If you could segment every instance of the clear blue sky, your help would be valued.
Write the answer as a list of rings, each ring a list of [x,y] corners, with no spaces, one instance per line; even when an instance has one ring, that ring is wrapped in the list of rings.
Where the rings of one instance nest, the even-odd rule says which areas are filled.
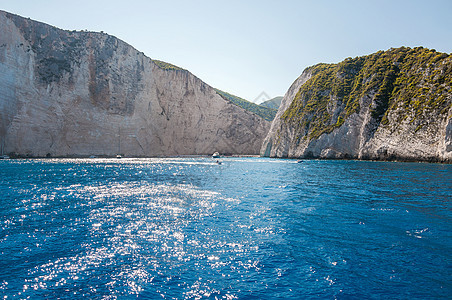
[[[0,0],[0,9],[69,30],[104,31],[125,41],[152,58],[166,61],[187,69],[210,85],[252,101],[263,91],[271,97],[282,95],[307,66],[323,62],[339,62],[346,58],[364,55],[394,47],[407,46],[411,47],[422,46],[446,53],[452,52],[452,0],[343,0],[256,1],[172,0],[147,1],[143,0],[71,0]]]

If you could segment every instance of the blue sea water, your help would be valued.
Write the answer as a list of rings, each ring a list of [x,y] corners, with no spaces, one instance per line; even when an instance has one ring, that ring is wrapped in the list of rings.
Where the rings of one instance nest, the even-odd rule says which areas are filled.
[[[0,160],[0,297],[10,299],[316,299],[435,299],[452,297],[452,166],[437,164],[308,160],[301,163],[292,160],[257,158],[224,158],[222,166],[207,158],[174,158],[170,159],[82,159]]]

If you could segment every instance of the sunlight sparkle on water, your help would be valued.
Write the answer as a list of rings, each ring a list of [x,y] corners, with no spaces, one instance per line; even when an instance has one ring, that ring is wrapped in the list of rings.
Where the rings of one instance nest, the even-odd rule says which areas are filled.
[[[226,158],[220,166],[208,158],[174,158],[170,159],[65,159],[0,161],[1,225],[0,295],[9,298],[96,298],[191,299],[214,298],[222,299],[329,298],[400,298],[408,294],[412,299],[445,298],[452,293],[451,280],[448,264],[452,242],[449,237],[452,222],[450,192],[452,170],[450,165],[408,164],[342,161],[306,161],[299,165],[295,161],[258,158]]]

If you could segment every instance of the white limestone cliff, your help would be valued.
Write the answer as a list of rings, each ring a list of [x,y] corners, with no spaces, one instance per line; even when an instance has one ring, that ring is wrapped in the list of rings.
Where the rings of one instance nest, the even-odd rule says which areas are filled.
[[[288,110],[298,91],[313,75],[308,67],[289,89],[284,97],[281,105],[261,148],[261,155],[268,157],[309,158],[332,159],[398,160],[405,161],[424,161],[452,163],[452,96],[449,86],[445,89],[449,91],[446,97],[446,112],[439,113],[437,108],[423,111],[422,118],[400,107],[396,109],[389,109],[387,115],[388,125],[381,125],[372,117],[371,110],[375,105],[375,91],[370,91],[359,99],[359,110],[348,117],[341,126],[335,128],[330,132],[326,132],[315,138],[309,139],[307,131],[303,132],[298,124],[285,121],[283,115]],[[331,101],[328,110],[329,115],[336,116],[343,112],[344,106],[339,102]],[[336,120],[332,119],[332,124],[336,124]],[[400,121],[401,114],[404,118]]]
[[[210,154],[216,151],[226,154],[257,154],[270,123],[220,97],[214,89],[187,71],[176,68],[163,68],[146,56],[121,40],[104,33],[66,31],[38,22],[0,11],[0,140],[3,152],[24,156],[77,156],[102,155],[111,156],[119,153],[129,156],[162,156]]]

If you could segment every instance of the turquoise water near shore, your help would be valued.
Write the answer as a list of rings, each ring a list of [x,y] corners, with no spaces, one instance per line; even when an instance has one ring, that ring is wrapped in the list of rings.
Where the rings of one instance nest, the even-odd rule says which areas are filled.
[[[289,299],[417,299],[448,298],[452,293],[452,166],[439,164],[308,160],[301,163],[292,160],[259,158],[225,158],[220,166],[208,158],[171,158],[165,159],[76,159],[0,160],[0,296],[9,299],[80,299]]]

